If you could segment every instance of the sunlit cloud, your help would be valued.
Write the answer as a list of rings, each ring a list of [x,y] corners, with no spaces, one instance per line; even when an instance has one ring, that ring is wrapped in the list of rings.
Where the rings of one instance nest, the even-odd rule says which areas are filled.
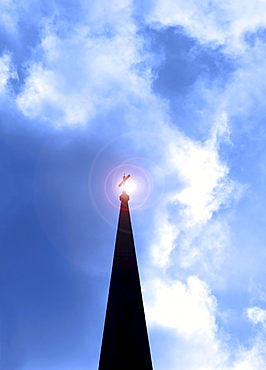
[[[170,172],[167,182],[171,183],[175,179],[179,181],[179,187],[170,190],[163,206],[158,213],[156,240],[152,249],[153,256],[157,256],[157,263],[162,260],[166,264],[169,260],[170,253],[176,247],[189,251],[191,263],[200,252],[199,245],[193,247],[195,239],[209,234],[205,233],[204,225],[211,220],[214,212],[218,211],[221,206],[226,207],[235,196],[238,199],[241,193],[241,187],[233,182],[228,176],[229,169],[226,165],[220,161],[218,154],[219,143],[223,135],[227,136],[227,126],[223,119],[222,123],[214,123],[211,137],[204,143],[197,143],[177,133],[172,135],[175,139],[169,137],[165,166]],[[220,239],[216,233],[215,239],[219,240],[223,240],[225,235],[224,227],[217,228],[218,223],[216,221],[216,229],[222,234]],[[207,242],[207,236],[203,244],[206,246],[212,244]],[[167,207],[174,210],[172,212],[167,211]],[[217,249],[220,249],[219,244],[217,241]]]
[[[163,280],[157,279],[148,284],[146,293],[147,301],[147,314],[149,327],[154,328],[160,328],[160,330],[168,330],[176,335],[176,340],[183,349],[181,350],[172,343],[170,354],[172,360],[172,365],[168,365],[170,369],[175,369],[177,362],[180,369],[186,369],[188,365],[192,369],[225,369],[228,362],[228,355],[223,346],[218,334],[218,327],[216,323],[217,307],[217,302],[206,283],[205,283],[195,276],[190,276],[184,283],[167,279]],[[189,356],[187,357],[186,352],[189,347]],[[168,363],[171,364],[171,359]]]
[[[214,313],[216,310],[216,303],[215,298],[210,295],[207,286],[196,277],[194,276],[188,278],[186,284],[183,284],[179,281],[174,282],[170,280],[163,281],[158,279],[154,280],[149,292],[153,292],[151,300],[155,300],[150,304],[147,312],[149,321],[153,325],[160,325],[165,327],[174,329],[179,333],[188,337],[195,335],[197,337],[203,334],[208,337],[212,338],[216,330],[214,318]]]

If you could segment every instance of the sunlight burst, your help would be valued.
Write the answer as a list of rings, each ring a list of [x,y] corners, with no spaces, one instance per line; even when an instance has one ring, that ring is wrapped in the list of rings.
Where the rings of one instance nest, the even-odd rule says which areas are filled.
[[[135,181],[131,178],[125,183],[124,189],[126,192],[127,193],[130,195],[135,193],[137,189],[137,185]]]

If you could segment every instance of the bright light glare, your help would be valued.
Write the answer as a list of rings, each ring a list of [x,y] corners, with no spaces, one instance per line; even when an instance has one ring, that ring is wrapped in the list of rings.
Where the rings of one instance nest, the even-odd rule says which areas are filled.
[[[130,195],[136,192],[137,188],[137,185],[135,181],[130,178],[130,179],[126,181],[125,185],[125,189],[126,193],[128,193]]]
[[[130,208],[132,209],[143,208],[144,204],[146,208],[154,204],[154,200],[150,199],[151,195],[157,192],[156,201],[163,190],[162,185],[164,185],[162,176],[158,175],[158,170],[157,172],[153,170],[154,164],[149,161],[144,161],[145,167],[138,165],[125,163],[110,170],[105,179],[104,186],[104,192],[109,202],[118,209],[120,196],[124,191],[130,196]],[[154,173],[157,173],[156,182],[153,181]],[[141,158],[137,158],[140,163]],[[157,188],[154,188],[154,184],[156,184]],[[153,166],[150,171],[151,164]]]

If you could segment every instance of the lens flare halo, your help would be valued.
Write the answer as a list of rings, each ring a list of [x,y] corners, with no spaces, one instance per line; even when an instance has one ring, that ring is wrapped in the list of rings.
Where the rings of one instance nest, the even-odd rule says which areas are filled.
[[[140,166],[128,163],[124,163],[112,169],[107,175],[105,179],[104,188],[104,192],[107,199],[113,206],[118,207],[119,205],[117,199],[121,192],[121,188],[118,187],[119,182],[122,180],[123,176],[130,174],[130,177],[127,181],[125,188],[131,199],[131,209],[136,209],[142,207],[150,197],[153,187],[153,183],[151,175],[146,169]]]

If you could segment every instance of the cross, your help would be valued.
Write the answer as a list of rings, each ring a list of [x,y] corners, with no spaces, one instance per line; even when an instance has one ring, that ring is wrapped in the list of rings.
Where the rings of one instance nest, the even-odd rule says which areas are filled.
[[[125,187],[126,179],[127,181],[130,177],[130,174],[126,176],[124,175],[123,174],[123,179],[118,185],[118,187],[121,187],[123,184],[123,193],[127,193],[125,191]]]

